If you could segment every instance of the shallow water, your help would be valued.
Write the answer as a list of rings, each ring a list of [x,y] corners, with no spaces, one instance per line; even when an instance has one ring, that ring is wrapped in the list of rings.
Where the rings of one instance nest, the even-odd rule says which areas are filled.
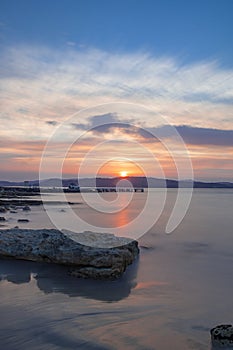
[[[1,347],[7,350],[36,349],[138,349],[169,350],[210,349],[209,338],[209,329],[217,324],[232,323],[232,304],[233,282],[232,278],[233,242],[232,190],[208,190],[203,189],[194,191],[190,208],[184,219],[177,229],[170,235],[164,234],[164,228],[176,195],[176,190],[168,190],[168,200],[160,219],[139,241],[141,248],[140,259],[131,266],[120,280],[111,282],[83,280],[68,276],[64,267],[20,261],[0,260],[0,269],[1,322],[0,331]],[[104,223],[108,228],[134,218],[141,209],[145,200],[146,193],[137,193],[134,197],[131,205],[126,208],[124,213],[107,219],[107,214],[98,215],[83,203],[75,205],[73,211],[82,211],[82,216],[100,226]],[[27,214],[18,210],[18,214],[7,214],[7,227],[18,225],[17,218],[28,217],[31,221],[23,227],[53,227],[41,207],[32,207],[32,211]],[[69,216],[69,208],[65,206],[57,206],[52,209],[65,217]],[[80,194],[70,194],[68,200],[81,202]],[[119,221],[120,215],[125,221]],[[110,199],[111,194],[105,194]]]

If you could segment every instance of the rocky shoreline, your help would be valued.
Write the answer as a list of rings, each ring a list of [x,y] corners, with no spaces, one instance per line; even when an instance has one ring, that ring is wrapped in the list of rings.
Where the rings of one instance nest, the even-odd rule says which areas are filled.
[[[36,196],[40,195],[40,190],[39,188],[23,187],[15,187],[11,186],[13,187],[0,187],[0,197],[3,198],[17,198],[32,196]]]
[[[38,199],[25,199],[21,198],[17,199],[4,199],[0,198],[0,207],[4,207],[7,209],[10,207],[15,206],[40,205],[44,204],[48,205],[69,204],[69,205],[80,204],[79,202],[75,202],[61,201],[49,201],[43,202],[42,200]]]
[[[43,229],[39,230],[25,229],[18,229],[14,229],[0,230],[0,257],[28,260],[33,261],[55,263],[69,266],[69,272],[74,276],[86,278],[103,279],[115,279],[120,277],[124,272],[129,264],[131,264],[137,257],[139,253],[138,242],[124,237],[117,237],[111,234],[87,232],[76,234],[68,231],[62,232],[55,229]]]

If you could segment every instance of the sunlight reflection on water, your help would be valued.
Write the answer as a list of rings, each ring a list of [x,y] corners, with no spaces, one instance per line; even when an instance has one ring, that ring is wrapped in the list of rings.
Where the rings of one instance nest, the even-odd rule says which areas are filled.
[[[76,279],[67,275],[65,267],[20,261],[0,260],[1,321],[0,332],[1,344],[4,349],[77,349],[139,349],[172,350],[210,349],[209,338],[209,329],[220,323],[232,323],[231,315],[233,283],[232,279],[233,247],[232,224],[232,199],[233,191],[207,190],[195,191],[189,212],[181,224],[172,235],[164,235],[164,228],[176,193],[172,189],[169,193],[169,199],[161,218],[151,230],[140,239],[141,252],[139,261],[128,268],[126,273],[120,280],[107,282]],[[39,208],[32,208],[31,212],[25,215],[31,219],[29,225],[47,226],[43,211]],[[133,206],[124,213],[122,222],[137,214],[145,194],[136,194]],[[89,210],[82,203],[74,207],[86,216]],[[15,225],[16,220],[12,214],[13,219],[8,221],[8,225]],[[62,206],[55,206],[54,210],[67,209]],[[94,216],[92,220],[103,220]],[[60,214],[68,215],[67,211]],[[15,217],[22,215],[21,211]]]

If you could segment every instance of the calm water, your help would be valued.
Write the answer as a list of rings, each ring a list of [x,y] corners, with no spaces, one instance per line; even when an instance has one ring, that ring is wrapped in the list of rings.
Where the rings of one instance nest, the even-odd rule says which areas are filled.
[[[25,349],[35,350],[48,349],[107,349],[169,350],[210,349],[209,340],[209,329],[217,324],[233,322],[232,296],[233,292],[232,266],[233,262],[233,213],[232,208],[233,190],[209,190],[201,189],[194,192],[189,211],[180,225],[171,235],[164,234],[164,228],[176,195],[176,190],[169,190],[165,208],[158,222],[140,240],[141,252],[139,260],[131,266],[120,280],[112,282],[104,282],[76,279],[66,275],[66,269],[57,266],[19,261],[0,260],[0,304],[0,330],[1,348],[6,350]],[[84,204],[80,194],[70,194],[68,199],[79,203],[71,209],[93,224],[109,228],[123,225],[137,216],[145,203],[146,193],[136,193],[132,202],[124,211],[114,214],[99,214]],[[15,227],[18,218],[29,218],[30,222],[23,227],[53,227],[42,207],[33,207],[31,212],[25,213],[19,210],[17,214],[7,214],[7,227]],[[68,206],[58,205],[52,208],[67,220],[70,214]],[[109,203],[115,194],[104,194]],[[154,207],[150,208],[153,216]]]

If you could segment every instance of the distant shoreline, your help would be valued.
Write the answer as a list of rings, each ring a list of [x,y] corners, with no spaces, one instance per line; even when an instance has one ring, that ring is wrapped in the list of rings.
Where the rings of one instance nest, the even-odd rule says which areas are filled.
[[[110,187],[113,188],[118,186],[119,181],[126,180],[131,183],[133,188],[190,188],[190,187],[197,188],[217,188],[224,189],[233,188],[233,182],[208,182],[185,180],[179,181],[171,179],[162,179],[150,177],[137,177],[129,176],[124,178],[120,177],[108,178],[83,178],[78,180],[70,178],[71,179],[63,179],[63,180],[56,178],[50,179],[46,179],[41,181],[37,180],[29,181],[18,182],[6,181],[0,181],[0,191],[5,188],[14,187],[20,187],[27,191],[31,191],[31,196],[33,192],[40,192],[39,187],[48,188],[53,188],[60,187],[67,188],[71,185],[75,186],[79,186],[82,188],[106,188]]]

